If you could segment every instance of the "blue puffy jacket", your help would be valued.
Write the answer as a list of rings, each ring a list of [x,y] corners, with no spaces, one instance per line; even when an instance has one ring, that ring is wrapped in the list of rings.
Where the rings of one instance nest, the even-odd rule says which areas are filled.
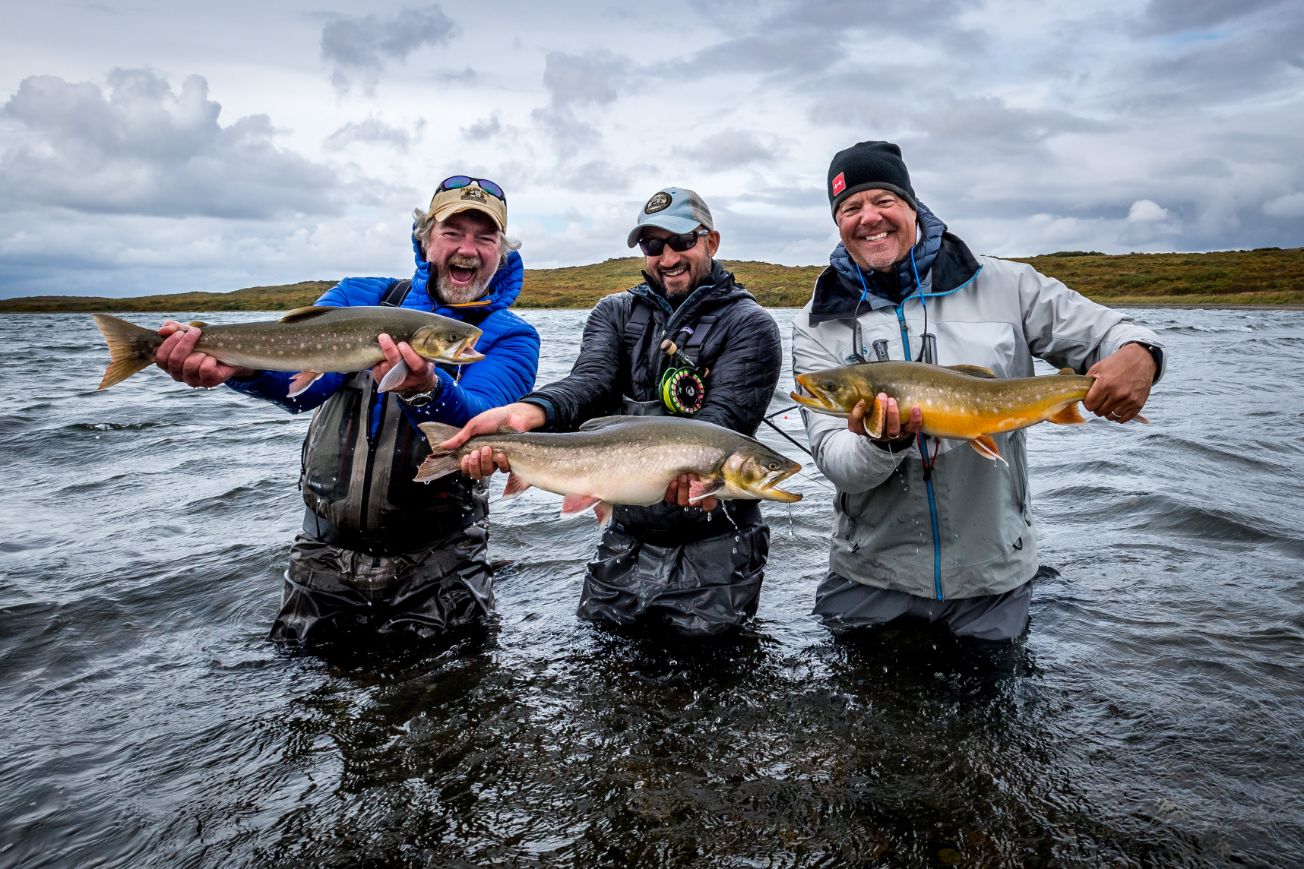
[[[516,401],[534,387],[540,343],[536,329],[509,310],[522,289],[523,267],[519,254],[513,251],[494,275],[484,298],[472,304],[453,307],[436,304],[426,289],[432,273],[415,238],[413,244],[417,266],[402,307],[433,312],[474,324],[483,331],[475,346],[486,358],[466,366],[437,366],[441,386],[436,400],[421,410],[401,403],[412,422],[437,421],[459,426],[482,411]],[[272,401],[295,413],[315,408],[332,395],[347,378],[347,374],[327,373],[301,394],[290,399],[287,395],[291,372],[264,371],[248,381],[228,381],[227,385],[238,391]],[[324,293],[315,304],[326,306],[365,306],[378,304],[397,279],[381,277],[348,277]],[[376,425],[380,405],[373,408],[371,427]]]

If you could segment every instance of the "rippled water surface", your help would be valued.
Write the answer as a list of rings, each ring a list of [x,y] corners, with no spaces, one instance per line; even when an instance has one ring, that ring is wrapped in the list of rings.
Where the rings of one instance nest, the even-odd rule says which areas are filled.
[[[710,644],[608,634],[574,618],[584,564],[599,535],[587,516],[560,518],[558,497],[534,491],[494,507],[493,557],[510,561],[496,580],[501,624],[490,637],[459,639],[425,651],[373,650],[326,658],[281,653],[265,640],[302,503],[294,485],[306,421],[224,390],[188,391],[153,369],[105,392],[95,391],[107,355],[88,316],[0,316],[0,748],[0,865],[316,865],[399,864],[803,866],[868,865],[1292,865],[1304,851],[1304,386],[1304,312],[1139,310],[1171,347],[1171,368],[1147,410],[1152,426],[1037,426],[1029,440],[1044,563],[1059,572],[1036,587],[1029,635],[1009,649],[974,648],[927,630],[890,630],[859,642],[834,641],[808,614],[826,562],[831,492],[808,461],[797,506],[766,505],[774,542],[757,623],[744,637]],[[583,312],[526,312],[544,335],[541,383],[568,371]],[[797,459],[807,457],[765,429],[762,438]],[[795,412],[778,422],[804,441]],[[786,373],[773,409],[786,406]],[[786,334],[793,311],[776,312]]]

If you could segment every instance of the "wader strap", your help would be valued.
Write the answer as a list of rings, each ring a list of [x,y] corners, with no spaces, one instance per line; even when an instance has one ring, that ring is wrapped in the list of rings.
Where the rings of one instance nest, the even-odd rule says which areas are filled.
[[[402,279],[395,282],[389,289],[381,300],[379,305],[393,307],[400,307],[402,304],[411,288],[412,283],[410,279]]]
[[[719,315],[711,314],[701,318],[695,326],[687,326],[680,330],[681,333],[686,331],[690,334],[688,340],[680,347],[681,351],[694,365],[698,365],[698,360],[707,335]]]
[[[634,299],[629,318],[626,322],[622,334],[624,348],[627,356],[631,361],[634,357],[633,351],[644,334],[652,316],[652,311],[650,306]]]

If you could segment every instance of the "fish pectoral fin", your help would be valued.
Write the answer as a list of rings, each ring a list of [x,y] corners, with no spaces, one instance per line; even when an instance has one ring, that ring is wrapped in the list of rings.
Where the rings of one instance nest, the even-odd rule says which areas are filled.
[[[706,481],[694,479],[689,483],[689,502],[695,504],[724,490],[725,486],[723,481]]]
[[[1080,414],[1078,401],[1074,401],[1062,408],[1050,417],[1048,421],[1052,423],[1065,425],[1072,424],[1084,424],[1086,419]]]
[[[864,425],[866,432],[871,438],[880,439],[885,431],[885,402],[880,402],[876,397],[873,402],[869,413],[864,420]]]
[[[1150,421],[1144,416],[1140,414],[1136,414],[1131,421],[1134,422],[1138,422],[1144,424],[1150,424]]]
[[[316,317],[330,311],[339,309],[329,306],[307,306],[294,309],[282,316],[279,322],[284,323],[298,322]]]
[[[573,494],[565,496],[562,504],[561,511],[563,515],[567,515],[580,512],[596,504],[600,503],[601,499],[595,496],[585,495]]]
[[[1000,455],[998,448],[994,440],[990,435],[984,434],[970,440],[969,442],[972,448],[981,455],[991,460],[999,461],[1008,466],[1008,462]]]
[[[971,376],[989,379],[997,379],[997,375],[992,369],[982,366],[970,364],[959,364],[961,365],[944,366],[949,369],[957,372]]]
[[[399,362],[394,365],[385,375],[381,380],[378,386],[378,391],[382,392],[386,392],[391,390],[409,376],[410,370],[405,361],[400,358]]]
[[[322,376],[322,372],[310,371],[297,372],[290,380],[287,395],[287,397],[296,397],[305,391],[318,379]]]
[[[531,488],[530,484],[524,481],[517,473],[509,473],[503,494],[504,499],[513,497]],[[565,512],[564,505],[563,512]]]

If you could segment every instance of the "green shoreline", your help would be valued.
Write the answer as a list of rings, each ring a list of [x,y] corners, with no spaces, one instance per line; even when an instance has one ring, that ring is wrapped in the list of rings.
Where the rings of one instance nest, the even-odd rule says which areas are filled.
[[[1304,248],[1262,248],[1249,251],[1112,255],[1071,251],[1026,258],[1010,258],[1029,264],[1095,300],[1113,305],[1134,306],[1304,308]],[[309,305],[336,280],[315,280],[286,285],[252,287],[226,292],[187,292],[118,298],[86,296],[31,296],[0,301],[0,312],[24,313],[218,311],[280,311]],[[526,270],[525,289],[515,307],[530,309],[588,309],[601,297],[639,283],[643,259],[628,257],[583,266]],[[770,307],[802,307],[808,301],[812,284],[823,266],[792,267],[759,262],[722,261],[763,304]]]

